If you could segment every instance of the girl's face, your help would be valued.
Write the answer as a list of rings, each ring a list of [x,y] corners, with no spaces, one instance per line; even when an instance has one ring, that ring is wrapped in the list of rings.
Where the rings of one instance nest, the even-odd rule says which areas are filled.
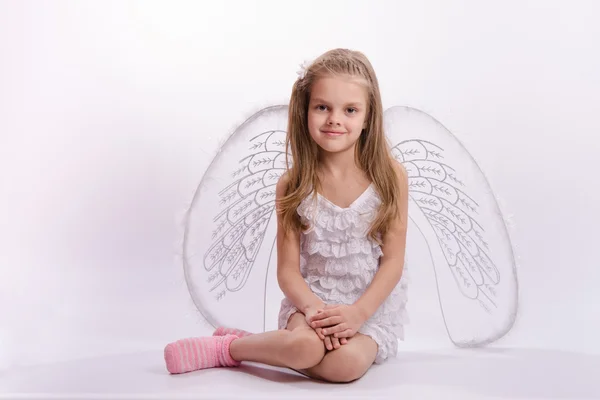
[[[324,77],[316,80],[312,85],[311,94],[308,110],[308,127],[311,138],[316,142],[323,151],[330,153],[338,153],[350,150],[354,151],[354,146],[366,125],[367,107],[367,93],[364,83],[356,78]]]

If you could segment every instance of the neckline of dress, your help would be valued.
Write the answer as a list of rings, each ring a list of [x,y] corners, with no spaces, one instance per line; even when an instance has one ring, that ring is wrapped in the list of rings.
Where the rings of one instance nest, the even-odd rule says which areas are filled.
[[[374,185],[372,181],[367,187],[355,200],[351,202],[349,206],[345,207],[342,207],[334,203],[318,192],[317,191],[317,196],[335,208],[342,211],[351,209],[363,199],[371,189]]]

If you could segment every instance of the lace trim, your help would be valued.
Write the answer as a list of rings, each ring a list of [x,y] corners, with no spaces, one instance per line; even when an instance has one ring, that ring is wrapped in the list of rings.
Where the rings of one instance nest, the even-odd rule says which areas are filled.
[[[309,196],[302,201],[297,210],[298,214],[304,219],[304,222],[315,222],[315,225],[330,232],[334,233],[346,230],[351,227],[364,229],[369,227],[372,218],[376,213],[381,202],[378,196],[369,188],[361,198],[357,199],[352,205],[346,208],[341,208],[330,202],[319,195],[315,197]]]
[[[379,266],[379,257],[375,257],[363,255],[345,258],[326,258],[320,255],[310,256],[310,263],[305,257],[301,252],[300,259],[300,269],[307,275],[323,276],[327,275],[335,277],[352,276],[363,276],[367,273],[372,278]]]
[[[367,236],[371,223],[377,212],[380,201],[379,196],[373,196],[370,187],[365,194],[348,208],[341,208],[317,195],[315,202],[311,201],[312,197],[305,199],[298,208],[298,213],[304,223],[310,227],[303,233],[307,238],[304,247],[308,254],[319,254],[323,256],[340,258],[355,254],[362,254],[379,257],[383,254],[378,244]]]

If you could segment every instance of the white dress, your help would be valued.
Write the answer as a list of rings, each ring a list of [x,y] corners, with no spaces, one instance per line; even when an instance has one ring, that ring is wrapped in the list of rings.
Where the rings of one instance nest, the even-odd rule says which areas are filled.
[[[314,203],[313,196],[309,196],[302,201],[297,211],[302,221],[310,228],[301,234],[300,259],[300,272],[311,290],[327,304],[352,304],[357,301],[369,285],[378,270],[380,258],[383,254],[379,245],[368,237],[368,230],[376,215],[380,200],[372,183],[349,207],[341,208],[318,194]],[[408,322],[406,311],[407,295],[406,265],[402,278],[391,294],[370,318],[363,325],[358,332],[371,337],[378,345],[378,352],[375,362],[379,364],[396,355],[398,346],[398,339],[404,340],[404,324]],[[278,323],[279,329],[285,329],[291,315],[299,310],[285,297],[281,304]]]

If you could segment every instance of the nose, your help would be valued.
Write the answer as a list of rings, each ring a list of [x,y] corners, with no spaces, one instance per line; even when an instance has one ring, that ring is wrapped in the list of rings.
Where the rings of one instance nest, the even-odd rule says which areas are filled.
[[[333,112],[329,114],[329,119],[328,117],[327,124],[330,126],[336,126],[340,125],[339,119],[336,114],[336,113]]]

